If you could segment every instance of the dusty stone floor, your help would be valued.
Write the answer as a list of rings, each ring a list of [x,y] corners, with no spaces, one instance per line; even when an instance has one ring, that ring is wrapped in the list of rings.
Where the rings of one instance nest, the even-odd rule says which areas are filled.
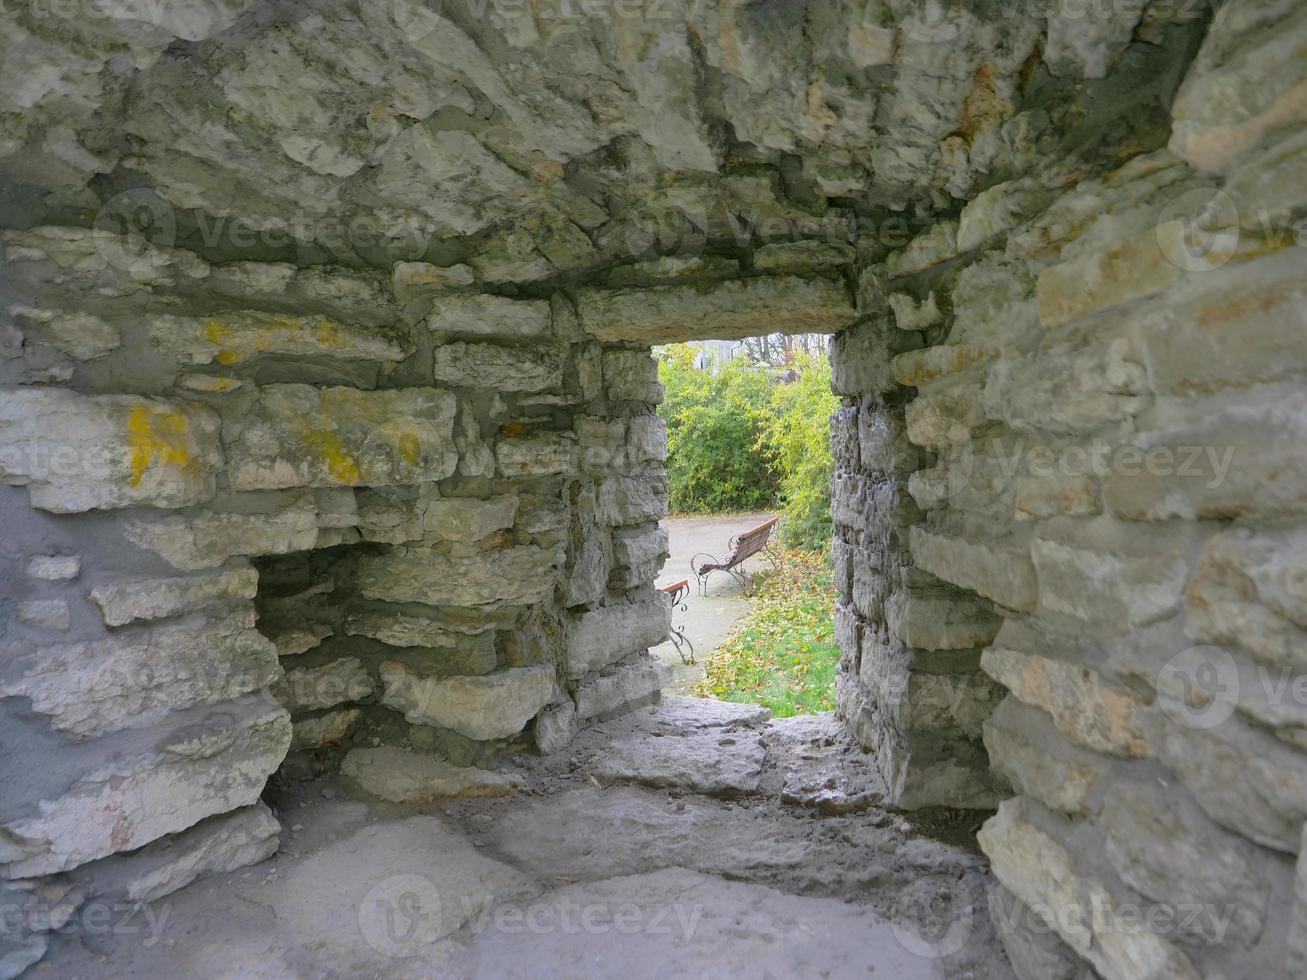
[[[708,596],[699,596],[690,568],[691,558],[704,551],[720,558],[727,554],[729,539],[777,515],[768,511],[733,515],[666,519],[661,524],[669,533],[669,556],[655,584],[659,588],[688,577],[691,587],[686,610],[676,609],[673,614],[673,624],[685,627],[686,635],[693,644],[696,663],[688,666],[683,663],[675,647],[669,642],[652,649],[651,653],[671,665],[674,673],[665,691],[671,694],[692,696],[694,687],[704,676],[704,664],[708,657],[725,639],[749,607],[741,585],[727,573],[715,573],[709,578]],[[742,564],[749,574],[767,566],[764,558],[757,556]]]
[[[60,936],[33,977],[160,977],[779,977],[1005,978],[1012,975],[982,908],[988,875],[972,839],[980,815],[896,814],[880,808],[881,787],[865,756],[828,715],[772,721],[764,708],[669,697],[663,703],[583,731],[569,753],[516,760],[526,788],[513,796],[410,807],[369,801],[344,779],[273,783],[269,799],[285,826],[280,852],[262,865],[209,879],[124,919]]]

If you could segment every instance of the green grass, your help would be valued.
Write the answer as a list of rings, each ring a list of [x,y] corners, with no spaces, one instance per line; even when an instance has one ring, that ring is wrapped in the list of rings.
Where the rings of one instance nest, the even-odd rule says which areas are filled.
[[[698,695],[732,702],[755,703],[771,708],[776,718],[834,710],[834,680],[840,652],[835,642],[832,615],[835,596],[828,556],[797,551],[785,552],[779,571],[757,575],[749,613],[705,664],[706,677],[695,690]]]

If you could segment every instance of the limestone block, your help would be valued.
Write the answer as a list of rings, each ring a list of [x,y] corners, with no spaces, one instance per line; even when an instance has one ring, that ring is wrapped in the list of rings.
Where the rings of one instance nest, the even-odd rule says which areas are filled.
[[[1307,394],[1297,385],[1264,385],[1249,393],[1189,401],[1181,407],[1182,417],[1168,425],[1136,436],[1133,442],[1140,450],[1128,468],[1119,465],[1103,483],[1104,502],[1114,515],[1125,520],[1210,519],[1280,519],[1307,512]]]
[[[657,361],[653,358],[649,349],[632,349],[605,347],[602,356],[602,368],[605,389],[610,400],[657,404],[663,401],[663,386],[658,380]]]
[[[1002,353],[998,348],[969,344],[948,344],[906,352],[893,357],[892,368],[894,377],[901,385],[918,387],[957,375],[970,369],[983,367],[998,359]]]
[[[1032,804],[1024,798],[1002,802],[996,815],[986,822],[979,834],[979,843],[990,860],[996,879],[1030,908],[1057,910],[1050,923],[1076,954],[1088,960],[1106,977],[1152,977],[1169,980],[1200,980],[1201,975],[1179,947],[1151,931],[1139,918],[1117,913],[1119,901],[1106,885],[1088,870],[1088,861],[1076,855],[1031,818]]]
[[[10,485],[27,486],[33,506],[60,514],[137,505],[173,508],[200,503],[213,495],[215,476],[223,464],[217,415],[197,403],[124,395],[86,396],[62,389],[28,388],[4,392],[0,402],[0,478]]]
[[[622,664],[605,673],[590,676],[573,691],[578,720],[588,720],[606,717],[635,706],[646,704],[657,697],[671,675],[671,668],[658,658],[644,656]]]
[[[360,592],[364,597],[395,602],[418,602],[434,605],[465,606],[499,602],[529,604],[541,601],[551,593],[557,581],[563,557],[561,552],[529,545],[491,550],[468,556],[445,555],[429,546],[397,546],[383,554],[360,556],[357,574]]]
[[[15,616],[18,621],[33,627],[63,631],[71,627],[71,612],[67,601],[59,599],[35,599],[20,601],[15,608]]]
[[[960,253],[970,251],[1017,226],[1046,205],[1049,195],[1040,182],[1030,177],[997,184],[981,192],[969,201],[960,214],[957,236],[957,246]]]
[[[273,696],[293,713],[330,708],[339,704],[361,700],[371,695],[374,689],[374,680],[357,657],[346,657],[316,666],[290,669],[272,687]]]
[[[1226,532],[1212,537],[1187,588],[1187,633],[1200,641],[1238,643],[1269,663],[1307,671],[1307,528],[1299,526],[1267,532],[1244,530]]]
[[[144,903],[156,902],[199,879],[240,869],[270,857],[278,849],[281,826],[265,803],[257,802],[250,806],[206,818],[190,828],[157,840],[132,855],[114,855],[80,866],[70,876],[87,899],[116,900]]]
[[[128,628],[104,639],[61,643],[37,648],[23,657],[12,658],[0,681],[2,695],[29,698],[34,712],[47,716],[55,729],[79,740],[157,721],[170,710],[223,701],[257,689],[275,680],[281,674],[274,645],[255,629],[252,608],[210,617],[197,615],[172,623]]]
[[[1097,673],[1087,668],[1002,647],[1004,639],[1001,634],[996,644],[983,652],[981,666],[988,675],[1006,687],[1022,702],[1046,711],[1059,731],[1076,743],[1103,754],[1128,758],[1146,758],[1154,754],[1141,727],[1141,715],[1145,707],[1125,690],[1112,687]]]
[[[919,446],[937,448],[968,445],[971,441],[972,430],[984,422],[981,391],[971,386],[960,386],[949,390],[921,394],[906,406],[906,431],[908,439]]]
[[[940,585],[933,586],[916,586],[900,588],[894,591],[885,604],[885,619],[892,633],[908,646],[928,650],[951,650],[985,646],[993,640],[1004,620],[986,600]]]
[[[858,464],[858,409],[854,407],[843,407],[833,413],[830,420],[831,432],[830,442],[832,455],[837,469],[847,469],[856,468]]]
[[[1149,736],[1159,759],[1175,772],[1200,807],[1219,824],[1262,845],[1293,855],[1301,844],[1301,826],[1307,819],[1307,774],[1301,764],[1302,755],[1273,736],[1243,723],[1236,716],[1214,727],[1200,728],[1156,718]],[[1183,717],[1182,709],[1176,708],[1172,716]]]
[[[1201,51],[1174,99],[1171,150],[1201,171],[1223,173],[1272,131],[1299,126],[1307,119],[1296,74],[1282,70],[1284,65],[1297,63],[1307,45],[1307,18],[1301,8],[1248,0],[1238,0],[1222,13],[1222,30],[1208,33]]]
[[[1058,326],[1080,316],[1126,303],[1160,291],[1180,279],[1183,269],[1169,258],[1162,244],[1168,233],[1181,243],[1185,228],[1176,221],[1165,234],[1162,228],[1151,228],[1135,237],[1115,242],[1105,247],[1046,269],[1037,277],[1036,290],[1040,319],[1046,327]]]
[[[656,526],[643,528],[633,527],[615,529],[612,537],[614,563],[622,572],[620,588],[629,588],[643,582],[652,582],[661,569],[668,555],[668,531]]]
[[[925,330],[943,321],[943,314],[939,308],[935,293],[931,291],[924,300],[919,301],[908,293],[892,293],[887,298],[888,305],[894,315],[894,324],[901,329],[910,330]]]
[[[453,394],[436,389],[421,388],[365,390],[343,387],[316,388],[305,384],[280,384],[261,387],[258,402],[230,448],[232,486],[239,490],[259,490],[306,486],[349,486],[430,482],[452,475],[458,460],[453,441],[453,424],[457,405]]]
[[[299,623],[301,624],[269,622],[263,621],[260,630],[271,639],[276,646],[278,657],[296,656],[318,647],[324,639],[334,635],[334,628],[328,624],[319,622]]]
[[[514,495],[501,495],[486,499],[446,497],[426,502],[422,523],[423,530],[431,535],[442,539],[470,543],[480,541],[496,531],[512,527],[519,505],[519,498]]]
[[[47,344],[77,360],[90,361],[105,357],[121,346],[121,333],[115,325],[92,313],[17,306],[8,310],[25,329],[28,336],[37,342]]]
[[[510,794],[522,788],[524,784],[518,776],[469,767],[459,767],[437,757],[391,746],[372,748],[353,748],[341,763],[341,774],[356,783],[365,793],[392,803],[420,804],[451,798],[496,797]]]
[[[451,729],[472,739],[486,741],[516,736],[541,709],[556,699],[557,689],[553,667],[544,664],[527,667],[508,668],[477,676],[450,676],[430,675],[401,661],[386,661],[381,665],[382,703],[400,711],[409,722]]]
[[[924,270],[958,255],[958,222],[949,220],[935,222],[930,228],[916,237],[904,248],[892,254],[886,263],[886,274],[892,278]]]
[[[154,347],[187,365],[236,364],[261,354],[292,355],[318,355],[347,360],[371,360],[394,363],[404,358],[413,348],[411,341],[398,329],[345,323],[327,317],[294,315],[253,310],[238,310],[202,317],[191,317],[162,314],[149,317],[146,324],[149,338]]]
[[[29,559],[26,570],[29,577],[40,581],[55,582],[75,579],[80,572],[81,560],[79,555],[36,555]]]
[[[493,451],[481,435],[480,425],[475,414],[466,405],[460,415],[455,435],[455,443],[459,456],[458,473],[466,477],[492,477],[495,470],[495,457]]]
[[[1039,607],[1089,622],[1098,622],[1121,628],[1146,624],[1168,616],[1178,609],[1188,572],[1188,562],[1173,554],[1167,554],[1159,544],[1157,557],[1137,557],[1040,538],[1031,541],[1031,555],[1039,579]]]
[[[583,519],[581,523],[581,538],[575,549],[567,582],[566,606],[576,606],[598,601],[605,594],[611,566],[611,534],[607,528],[593,526]]]
[[[861,395],[893,392],[898,388],[898,383],[893,376],[892,361],[895,356],[920,345],[905,338],[906,334],[896,331],[897,336],[890,335],[892,328],[886,316],[863,321],[836,334],[831,343],[832,389],[837,395]]]
[[[574,620],[569,630],[567,650],[567,676],[578,680],[589,672],[600,669],[633,653],[644,650],[665,640],[670,630],[671,612],[669,601],[661,594],[653,594],[647,599],[637,602],[610,605],[584,613]]]
[[[497,666],[494,623],[490,622],[456,628],[445,622],[390,611],[370,610],[350,614],[344,622],[345,635],[368,637],[394,647],[421,647],[429,652],[433,663],[449,668],[450,672],[465,673],[486,673]]]
[[[1110,424],[1132,420],[1148,403],[1146,378],[1131,342],[1121,337],[1105,345],[1081,350],[1057,346],[1028,357],[1010,354],[992,366],[983,392],[983,412],[986,417],[1003,421],[1017,431],[1086,434]]]
[[[1038,594],[1034,565],[1026,551],[1012,546],[933,533],[920,525],[911,530],[911,549],[917,566],[948,582],[970,589],[1006,607],[1019,610],[1029,610],[1035,606]]]
[[[362,713],[356,707],[329,711],[325,713],[297,719],[293,723],[293,733],[291,751],[318,750],[339,744],[345,739]]]
[[[668,451],[666,422],[658,415],[640,415],[631,418],[628,423],[627,446],[628,458],[632,464],[638,466],[653,462],[660,463],[666,459]]]
[[[987,890],[987,900],[990,916],[1017,980],[1089,980],[1086,974],[1089,968],[1052,930],[1046,922],[999,883],[992,883]]]
[[[527,392],[544,391],[560,387],[563,379],[564,350],[556,346],[508,347],[493,344],[455,342],[437,346],[433,353],[433,377],[436,382],[450,386]]]
[[[424,262],[400,262],[394,263],[391,274],[391,289],[395,296],[406,308],[418,310],[424,315],[428,312],[432,301],[452,291],[467,289],[475,284],[475,278],[472,270],[466,263],[443,267]]]
[[[537,748],[543,754],[548,755],[566,748],[573,740],[578,730],[578,724],[576,704],[570,698],[558,704],[547,707],[536,716],[534,730]]]
[[[424,325],[434,333],[447,333],[464,336],[478,336],[516,338],[537,338],[549,333],[552,321],[549,303],[543,300],[520,300],[486,294],[463,293],[442,295],[434,298],[431,311]]]
[[[258,572],[246,563],[236,567],[184,577],[137,579],[98,586],[91,590],[90,598],[100,609],[106,625],[120,626],[135,620],[164,618],[188,612],[211,604],[253,598],[258,587]]]
[[[1073,815],[1083,815],[1089,811],[1096,789],[1105,783],[1110,764],[1102,757],[1080,748],[1061,735],[1045,712],[1023,704],[1016,697],[1007,696],[984,723],[983,734],[986,750],[994,768],[1007,777],[1018,791],[1033,797],[1051,809]]]
[[[802,278],[795,276],[765,276],[757,278],[727,281],[708,285],[668,285],[637,289],[582,289],[577,300],[583,330],[600,340],[666,343],[704,338],[737,339],[777,331],[784,333],[833,332],[850,325],[856,317],[852,301],[842,283],[820,278]]]
[[[1209,916],[1183,917],[1176,925],[1176,934],[1197,943],[1215,945],[1231,943],[1246,947],[1256,942],[1263,930],[1267,913],[1270,888],[1262,876],[1253,847],[1245,841],[1220,831],[1155,784],[1118,781],[1105,796],[1100,822],[1106,834],[1106,856],[1123,881],[1148,898],[1175,908],[1217,909],[1229,912],[1228,921],[1219,923]]]
[[[1181,295],[1134,321],[1134,337],[1152,387],[1158,392],[1180,396],[1202,395],[1230,387],[1290,380],[1307,371],[1307,355],[1299,341],[1307,327],[1307,263],[1300,248],[1289,248],[1256,260],[1234,263],[1192,278]]]
[[[167,834],[179,832],[214,814],[257,803],[267,779],[282,761],[292,737],[287,711],[260,698],[175,713],[164,726],[126,734],[115,741],[115,751],[79,771],[64,790],[3,824],[10,840],[20,842],[25,856],[10,859],[4,870],[8,877],[28,877],[64,871],[119,851],[131,851]]]
[[[599,522],[613,526],[641,524],[660,520],[667,515],[668,497],[668,486],[666,474],[661,469],[630,476],[613,476],[603,480],[598,486],[597,491],[595,516]]]
[[[706,279],[733,278],[739,271],[739,261],[718,256],[705,255],[701,256],[664,256],[651,260],[618,267],[610,272],[607,281],[610,286],[646,286],[668,284],[689,279]]]
[[[1104,78],[1110,66],[1131,41],[1133,32],[1147,5],[1147,0],[1129,0],[1091,11],[1073,0],[1055,0],[1049,13],[1047,46],[1043,57],[1054,75],[1090,78]]]
[[[646,785],[708,795],[729,797],[759,792],[766,751],[759,732],[750,731],[708,731],[671,737],[650,738],[642,734],[612,743],[596,759],[592,772],[601,781],[633,781]]]
[[[624,467],[627,461],[627,423],[622,419],[607,419],[588,416],[578,416],[572,424],[577,437],[581,471],[593,473]]]
[[[553,475],[573,472],[577,467],[578,445],[573,433],[545,433],[540,435],[525,437],[502,438],[496,443],[495,452],[499,475],[506,477],[529,477]]]
[[[837,268],[852,264],[855,257],[853,248],[846,244],[817,241],[794,241],[790,242],[778,242],[764,245],[756,250],[753,257],[753,266],[756,271],[771,273],[805,273]]]
[[[165,516],[124,520],[123,531],[128,540],[159,555],[179,570],[192,571],[219,566],[236,555],[277,555],[309,550],[316,546],[320,530],[328,521],[312,495],[305,493],[286,500],[268,501],[269,512],[222,512],[210,510],[193,511],[184,516]]]

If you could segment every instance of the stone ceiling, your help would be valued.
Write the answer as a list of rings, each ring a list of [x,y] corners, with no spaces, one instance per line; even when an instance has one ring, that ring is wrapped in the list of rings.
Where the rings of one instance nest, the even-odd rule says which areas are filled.
[[[1092,127],[1099,147],[1114,118],[1153,111],[1155,84],[1137,84],[1184,5],[1122,0],[1086,19],[1082,4],[972,0],[761,0],[314,0],[284,4],[248,0],[35,0],[0,11],[5,50],[0,59],[0,182],[8,185],[0,223],[146,227],[153,241],[195,249],[207,256],[387,266],[396,259],[469,264],[483,286],[531,283],[642,258],[736,248],[764,241],[818,238],[847,243],[856,224],[894,217],[914,229],[993,184],[1048,161],[1054,173],[1068,170]]]

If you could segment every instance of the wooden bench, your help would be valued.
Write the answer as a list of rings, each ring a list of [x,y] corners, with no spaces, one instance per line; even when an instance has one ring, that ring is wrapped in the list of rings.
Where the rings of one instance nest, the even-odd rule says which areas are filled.
[[[695,664],[693,645],[684,632],[684,626],[678,626],[672,625],[668,638],[675,646],[684,664],[688,666]],[[688,611],[688,606],[685,600],[688,596],[689,587],[688,578],[662,587],[661,591],[670,596],[673,610]],[[690,652],[687,658],[686,649]]]
[[[771,535],[781,518],[773,518],[732,538],[728,544],[730,550],[726,557],[720,559],[706,553],[695,555],[691,561],[691,569],[698,583],[700,597],[706,595],[707,581],[710,574],[717,571],[726,572],[738,581],[747,593],[749,586],[749,577],[740,566],[749,558],[760,553],[772,563],[774,568],[777,564],[776,557],[767,549]]]

